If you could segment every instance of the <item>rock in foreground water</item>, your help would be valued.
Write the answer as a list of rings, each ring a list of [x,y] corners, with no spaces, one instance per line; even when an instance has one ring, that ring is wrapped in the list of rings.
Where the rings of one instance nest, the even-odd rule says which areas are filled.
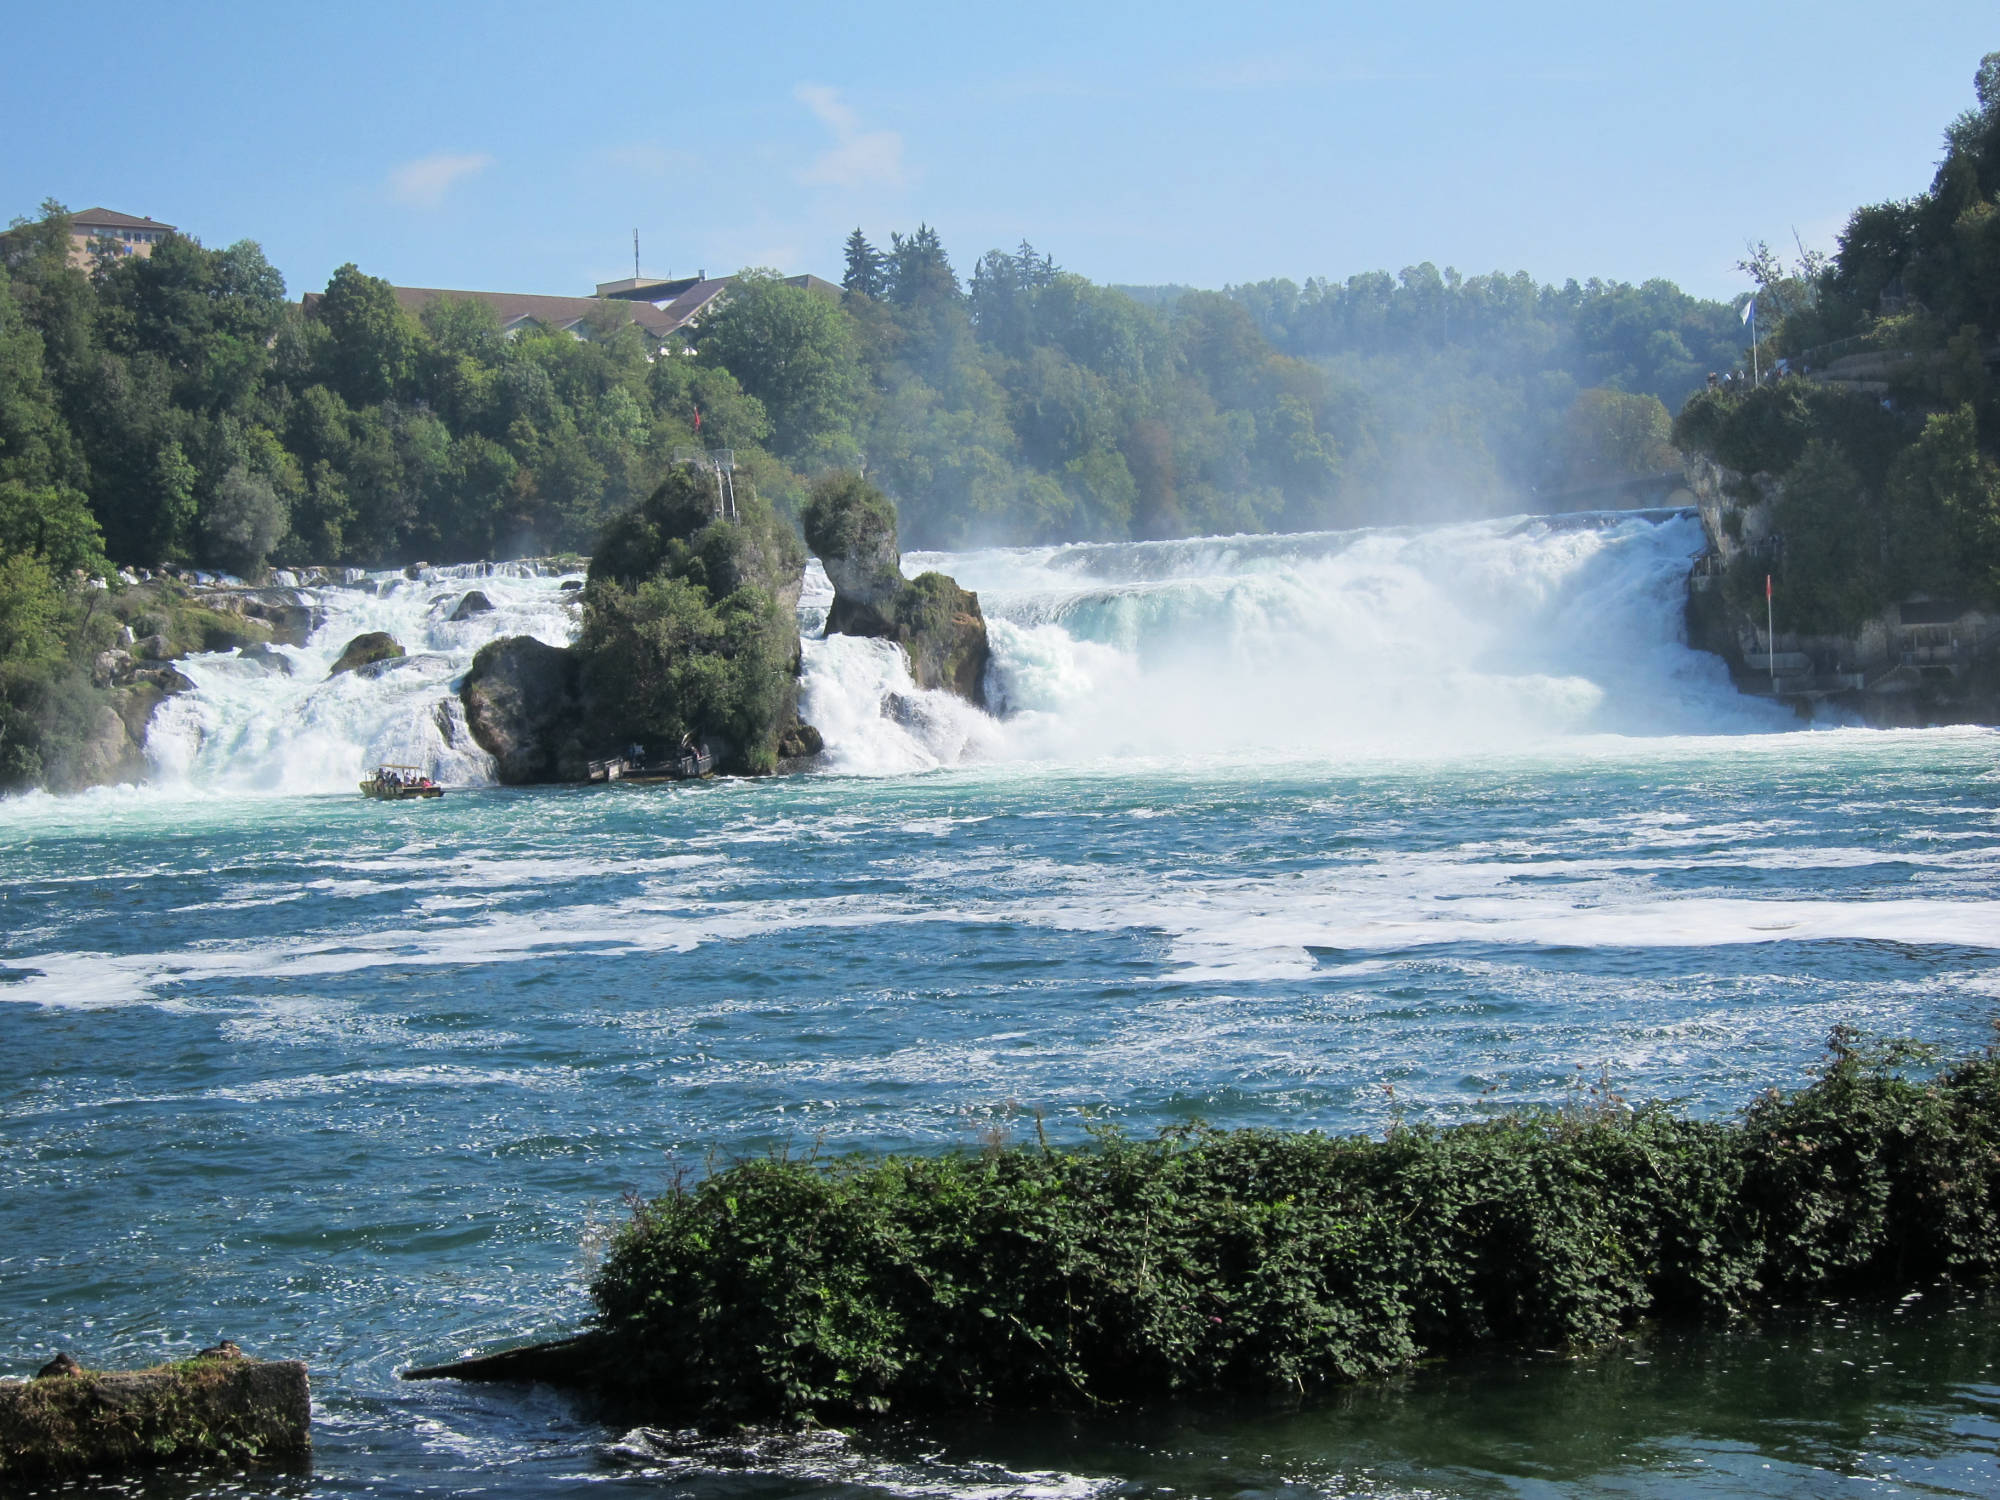
[[[257,1462],[300,1459],[310,1453],[310,1395],[307,1367],[299,1361],[256,1361],[227,1341],[191,1359],[146,1370],[116,1372],[87,1370],[67,1354],[55,1357],[30,1381],[0,1381],[0,1491],[27,1479],[54,1479],[168,1464]]]

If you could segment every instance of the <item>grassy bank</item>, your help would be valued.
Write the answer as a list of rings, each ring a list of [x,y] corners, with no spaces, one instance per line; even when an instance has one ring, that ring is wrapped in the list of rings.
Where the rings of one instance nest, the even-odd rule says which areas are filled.
[[[1507,1340],[1545,1347],[1600,1341],[1641,1319],[1724,1320],[1774,1306],[1990,1275],[2000,1254],[2000,1060],[1991,1052],[1933,1072],[1916,1048],[1867,1046],[1839,1031],[1820,1076],[1796,1093],[1762,1095],[1738,1120],[1703,1121],[1603,1102],[1445,1129],[1397,1128],[1384,1140],[1183,1127],[1143,1143],[1105,1135],[1086,1148],[1015,1147],[930,1157],[746,1162],[637,1206],[593,1286],[613,1370],[651,1400],[739,1419],[818,1418],[984,1406],[1060,1406],[1318,1388],[1386,1373],[1417,1359]]]

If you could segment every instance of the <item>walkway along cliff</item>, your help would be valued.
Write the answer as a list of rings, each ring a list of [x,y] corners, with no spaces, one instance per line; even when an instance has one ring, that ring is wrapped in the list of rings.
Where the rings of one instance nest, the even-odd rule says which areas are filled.
[[[1792,377],[1746,392],[1700,392],[1676,423],[1688,486],[1699,508],[1708,548],[1691,570],[1687,614],[1689,644],[1721,655],[1741,691],[1783,701],[1803,716],[1851,717],[1876,727],[2000,723],[2000,611],[1962,511],[1925,470],[1965,465],[1949,448],[1970,415],[1900,410],[1873,392]]]

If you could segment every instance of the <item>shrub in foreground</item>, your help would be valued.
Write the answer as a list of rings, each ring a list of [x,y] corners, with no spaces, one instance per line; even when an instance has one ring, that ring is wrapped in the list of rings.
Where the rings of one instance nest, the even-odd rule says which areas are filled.
[[[1864,1048],[1842,1031],[1819,1078],[1797,1094],[1766,1094],[1735,1122],[1686,1120],[1658,1106],[1542,1113],[1443,1129],[1399,1128],[1385,1140],[1184,1127],[1143,1143],[1106,1135],[1084,1149],[1021,1148],[867,1161],[747,1161],[636,1207],[594,1282],[600,1325],[622,1380],[656,1400],[734,1418],[819,1418],[975,1406],[1063,1406],[1320,1387],[1384,1374],[1419,1358],[1498,1340],[1569,1346],[1602,1339],[1643,1317],[1714,1321],[1788,1302],[1990,1275],[2000,1254],[2000,1065],[1991,1052],[1923,1079],[1904,1074],[1910,1050]]]

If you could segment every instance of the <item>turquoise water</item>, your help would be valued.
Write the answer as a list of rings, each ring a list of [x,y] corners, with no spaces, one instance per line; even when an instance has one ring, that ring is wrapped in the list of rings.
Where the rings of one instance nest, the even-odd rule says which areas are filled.
[[[1538,1356],[1429,1370],[1302,1409],[1143,1413],[1095,1423],[1009,1422],[868,1434],[843,1448],[733,1459],[663,1447],[551,1394],[398,1383],[396,1369],[578,1324],[591,1257],[630,1191],[654,1191],[677,1169],[779,1146],[940,1149],[1034,1127],[1071,1139],[1107,1117],[1140,1131],[1183,1119],[1379,1132],[1397,1116],[1445,1121],[1567,1096],[1579,1075],[1715,1115],[1805,1076],[1837,1021],[1969,1048],[1986,1042],[2000,994],[2000,735],[1842,731],[1702,737],[1575,736],[1530,747],[1405,746],[1392,754],[1024,759],[875,779],[836,775],[662,789],[473,790],[417,806],[189,789],[0,804],[0,1357],[18,1375],[64,1346],[97,1365],[154,1360],[230,1336],[258,1355],[307,1359],[315,1375],[315,1462],[305,1473],[134,1482],[131,1492],[292,1494],[1087,1495],[1989,1494],[2000,1488],[2000,1341],[1984,1304],[1859,1311],[1739,1335],[1653,1336],[1578,1360]]]

